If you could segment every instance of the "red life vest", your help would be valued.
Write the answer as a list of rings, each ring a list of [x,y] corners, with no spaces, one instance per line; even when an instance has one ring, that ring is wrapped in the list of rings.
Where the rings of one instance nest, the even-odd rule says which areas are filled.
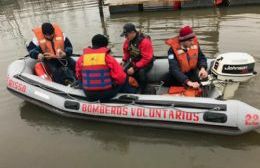
[[[186,52],[182,49],[179,41],[179,37],[173,37],[175,38],[168,39],[165,43],[170,46],[171,46],[173,50],[179,65],[182,72],[184,73],[189,72],[189,71],[197,68],[198,58],[199,47],[198,42],[196,36],[193,40],[193,44],[190,48],[189,47],[187,52]]]
[[[33,31],[38,41],[40,47],[43,53],[50,53],[56,55],[56,51],[59,49],[62,49],[60,50],[64,51],[64,38],[63,33],[59,26],[54,24],[53,23],[54,31],[54,36],[53,41],[54,45],[53,47],[51,42],[45,38],[41,27],[36,27],[38,28],[33,29]]]
[[[103,48],[95,49],[88,48],[84,50],[83,60],[82,69],[82,80],[83,88],[88,91],[98,91],[107,90],[112,88],[112,79],[110,75],[110,70],[106,63],[105,58],[109,50],[107,48]]]

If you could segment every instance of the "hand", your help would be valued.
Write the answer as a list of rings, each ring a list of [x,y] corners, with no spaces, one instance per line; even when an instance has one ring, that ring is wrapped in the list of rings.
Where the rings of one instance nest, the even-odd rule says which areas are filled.
[[[200,87],[200,84],[198,82],[194,82],[188,81],[187,84],[188,86],[193,88],[196,89]]]
[[[208,74],[209,73],[205,70],[206,69],[202,67],[199,72],[199,74],[198,74],[201,79],[203,79],[207,78]]]
[[[39,53],[37,57],[39,58],[37,60],[40,62],[43,60],[44,56],[42,53]]]
[[[127,71],[128,76],[129,75],[133,75],[135,71],[133,67],[130,67]]]
[[[49,53],[45,53],[43,54],[45,58],[49,60],[49,59],[56,58],[57,58],[57,56],[53,54]]]
[[[60,58],[67,56],[66,55],[66,53],[60,49],[58,49],[57,52],[57,57]]]
[[[123,62],[120,62],[120,65],[123,67],[125,65],[125,61],[121,61]]]

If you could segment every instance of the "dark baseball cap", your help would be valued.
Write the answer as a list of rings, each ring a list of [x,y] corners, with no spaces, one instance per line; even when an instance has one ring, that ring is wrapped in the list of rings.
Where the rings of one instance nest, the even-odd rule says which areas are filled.
[[[136,31],[135,25],[131,23],[128,23],[124,25],[123,30],[123,31],[120,36],[122,37],[126,35],[126,34],[132,32],[133,31],[137,32]]]

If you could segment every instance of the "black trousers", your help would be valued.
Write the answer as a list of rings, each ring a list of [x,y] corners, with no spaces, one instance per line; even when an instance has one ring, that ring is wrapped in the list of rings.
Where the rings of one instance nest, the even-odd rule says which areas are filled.
[[[67,58],[60,60],[56,59],[52,59],[50,60],[44,59],[43,61],[47,68],[49,73],[52,77],[53,81],[60,84],[66,85],[67,83],[66,81],[72,82],[75,81],[75,62],[72,58],[68,57],[65,57]]]
[[[148,83],[148,75],[147,77],[148,72],[152,69],[153,65],[153,61],[151,62],[150,62],[147,66],[143,68],[138,70],[138,71],[133,74],[135,75],[133,75],[136,80],[138,81],[140,88],[140,92],[141,94],[145,93],[145,90]]]
[[[96,101],[100,100],[102,103],[102,101],[106,101],[109,100],[117,95],[120,89],[120,87],[115,87],[117,88],[108,89],[110,90],[100,91],[83,91],[85,92],[87,101]]]
[[[112,86],[114,87],[108,90],[100,91],[87,91],[83,89],[85,93],[87,101],[96,101],[100,100],[101,102],[103,101],[107,101],[114,97],[119,93],[136,93],[137,91],[136,89],[131,87],[128,82],[128,79],[126,79],[125,83],[122,85]]]
[[[183,83],[179,82],[179,80],[175,77],[169,73],[167,73],[163,78],[163,82],[164,82],[163,86],[167,87],[176,86],[183,86]],[[189,80],[191,80],[193,82],[198,82],[200,80],[196,71],[192,71],[187,74],[184,74],[188,76]]]

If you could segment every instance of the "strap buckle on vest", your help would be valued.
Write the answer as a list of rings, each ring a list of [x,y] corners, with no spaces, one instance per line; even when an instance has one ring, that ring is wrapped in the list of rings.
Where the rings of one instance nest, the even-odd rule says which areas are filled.
[[[192,44],[191,49],[198,49],[198,46],[197,45],[193,45]]]
[[[55,39],[58,41],[62,41],[62,37],[56,37]]]
[[[185,50],[180,49],[178,51],[177,49],[177,54],[180,55],[186,52],[183,51]]]
[[[38,42],[42,44],[45,43],[46,43],[46,39],[43,39]]]

